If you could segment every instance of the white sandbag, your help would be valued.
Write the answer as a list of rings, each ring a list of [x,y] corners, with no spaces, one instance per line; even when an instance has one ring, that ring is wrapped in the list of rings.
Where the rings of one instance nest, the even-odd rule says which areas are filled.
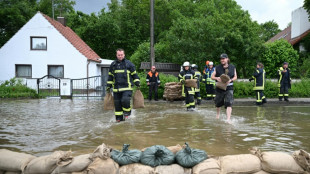
[[[134,163],[134,164],[125,165],[120,167],[119,172],[119,174],[153,174],[154,172],[154,168],[153,168],[149,166],[138,163]]]
[[[305,171],[310,172],[310,154],[307,152],[303,150],[297,150],[299,151],[295,151],[293,154],[293,157],[299,166],[301,166]]]
[[[35,158],[36,159],[31,160],[25,168],[23,172],[25,173],[23,174],[51,174],[57,166],[58,165],[60,166],[69,164],[72,160],[71,152],[57,151],[56,151],[50,155],[43,156]]]
[[[170,146],[166,148],[168,149],[174,153],[175,155],[178,151],[182,150],[182,146],[178,144],[175,146]]]
[[[92,154],[91,157],[92,161],[93,160],[98,157],[102,159],[107,159],[111,157],[111,148],[103,143],[104,144],[99,145]]]
[[[6,149],[0,149],[0,170],[4,171],[21,172],[24,168],[32,159],[36,158],[35,156],[23,153],[14,152]]]
[[[271,174],[265,171],[262,170],[253,174]]]
[[[3,173],[5,174],[21,174],[21,172],[15,172],[8,171],[8,172]]]
[[[119,169],[119,165],[110,158],[104,160],[100,158],[96,158],[88,167],[86,171],[87,171],[87,174],[118,174]]]
[[[173,164],[171,165],[161,165],[156,167],[155,169],[155,173],[158,174],[190,174],[192,173],[192,169],[190,168],[184,168],[181,166],[177,164]]]
[[[209,158],[198,164],[192,168],[193,172],[193,174],[219,174],[221,169],[220,166],[219,161],[215,159],[211,158]]]
[[[73,158],[71,163],[67,165],[63,166],[59,166],[54,170],[52,174],[69,173],[76,172],[80,172],[87,168],[90,163],[92,162],[90,158],[91,154],[86,154],[84,155],[80,155]]]
[[[261,158],[262,168],[263,170],[272,173],[291,173],[293,174],[304,173],[304,171],[296,162],[292,156],[286,153],[280,152],[263,152],[259,154],[260,160]]]
[[[220,157],[221,173],[229,174],[238,173],[253,173],[257,172],[261,170],[261,163],[260,159],[256,156],[251,154],[243,154],[239,155],[229,155],[222,157]]]

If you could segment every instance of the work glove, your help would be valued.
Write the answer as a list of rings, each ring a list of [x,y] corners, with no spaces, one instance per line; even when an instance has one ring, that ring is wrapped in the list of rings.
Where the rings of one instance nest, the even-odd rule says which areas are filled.
[[[140,88],[140,81],[136,81],[134,84],[136,85],[134,86],[138,86],[136,87]]]
[[[185,84],[185,80],[183,78],[180,82],[183,84]]]
[[[110,89],[110,87],[106,87],[106,92],[110,92],[111,87]]]

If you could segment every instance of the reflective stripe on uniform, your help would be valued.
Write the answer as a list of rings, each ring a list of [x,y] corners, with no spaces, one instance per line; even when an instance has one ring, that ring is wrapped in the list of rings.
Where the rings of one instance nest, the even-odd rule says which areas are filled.
[[[135,71],[130,74],[132,75],[136,74],[136,71]]]
[[[123,111],[118,111],[120,112],[115,112],[116,117],[117,116],[121,116],[120,115],[122,116],[123,115]]]
[[[134,82],[141,81],[139,79],[135,79]]]
[[[107,84],[113,84],[113,81],[107,81]]]
[[[113,92],[120,92],[128,90],[132,90],[131,86],[130,88],[125,88],[113,89]]]
[[[123,111],[130,112],[131,110],[131,108],[126,108],[122,107]]]

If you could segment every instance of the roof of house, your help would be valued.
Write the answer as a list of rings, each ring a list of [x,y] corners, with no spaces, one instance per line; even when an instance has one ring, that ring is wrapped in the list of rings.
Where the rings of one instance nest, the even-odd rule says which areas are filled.
[[[269,42],[273,42],[277,40],[284,39],[288,41],[289,43],[291,39],[291,24],[290,26],[286,28],[267,41],[267,43]]]
[[[310,33],[310,29],[304,32],[304,33],[297,37],[291,39],[290,41],[291,45],[296,45],[294,44],[298,43],[305,37]]]
[[[88,59],[93,61],[100,62],[101,62],[100,57],[97,53],[92,50],[70,27],[65,26],[59,22],[40,12],[49,22],[50,23],[66,38],[76,49]]]

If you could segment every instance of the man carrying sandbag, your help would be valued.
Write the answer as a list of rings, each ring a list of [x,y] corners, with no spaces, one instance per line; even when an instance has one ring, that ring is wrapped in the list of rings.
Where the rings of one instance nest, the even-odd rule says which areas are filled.
[[[266,99],[263,92],[265,83],[265,73],[266,75],[263,64],[259,62],[260,63],[257,63],[255,72],[253,74],[252,78],[249,79],[250,83],[253,79],[255,82],[254,86],[255,85],[253,89],[256,93],[256,105],[263,105],[261,104],[266,103]]]
[[[228,55],[224,53],[220,55],[220,62],[221,64],[215,67],[215,71],[212,74],[211,79],[215,80],[217,81],[216,88],[215,93],[216,91],[215,104],[217,109],[217,113],[216,118],[219,118],[220,114],[220,107],[224,105],[226,109],[227,120],[230,120],[232,109],[233,99],[234,101],[233,94],[233,81],[237,80],[237,74],[235,66],[231,65],[229,60]]]
[[[116,55],[117,59],[111,63],[109,70],[109,75],[107,85],[107,91],[110,91],[110,88],[113,87],[114,100],[115,110],[116,121],[118,122],[123,121],[131,115],[131,110],[130,101],[132,96],[133,84],[134,83],[139,89],[140,85],[140,80],[136,72],[134,64],[125,58],[125,52],[124,50],[120,48],[116,50]]]
[[[152,98],[152,94],[154,90],[154,97],[155,101],[158,101],[158,88],[160,85],[159,73],[156,71],[156,67],[154,66],[152,66],[151,71],[148,72],[146,79],[147,84],[149,87],[149,94],[148,98],[150,102]]]
[[[200,83],[202,80],[202,76],[200,72],[198,70],[198,66],[196,64],[192,64],[192,68],[195,73],[195,79],[197,79],[197,88],[195,88],[195,96],[197,99],[197,105],[200,105],[201,103],[200,87]]]
[[[193,111],[195,107],[195,103],[194,98],[195,92],[194,87],[189,87],[185,85],[185,81],[187,80],[191,80],[195,78],[195,72],[190,68],[190,64],[187,60],[183,65],[183,69],[180,73],[178,77],[179,80],[182,84],[182,96],[185,97],[186,104],[187,110],[188,111]]]

